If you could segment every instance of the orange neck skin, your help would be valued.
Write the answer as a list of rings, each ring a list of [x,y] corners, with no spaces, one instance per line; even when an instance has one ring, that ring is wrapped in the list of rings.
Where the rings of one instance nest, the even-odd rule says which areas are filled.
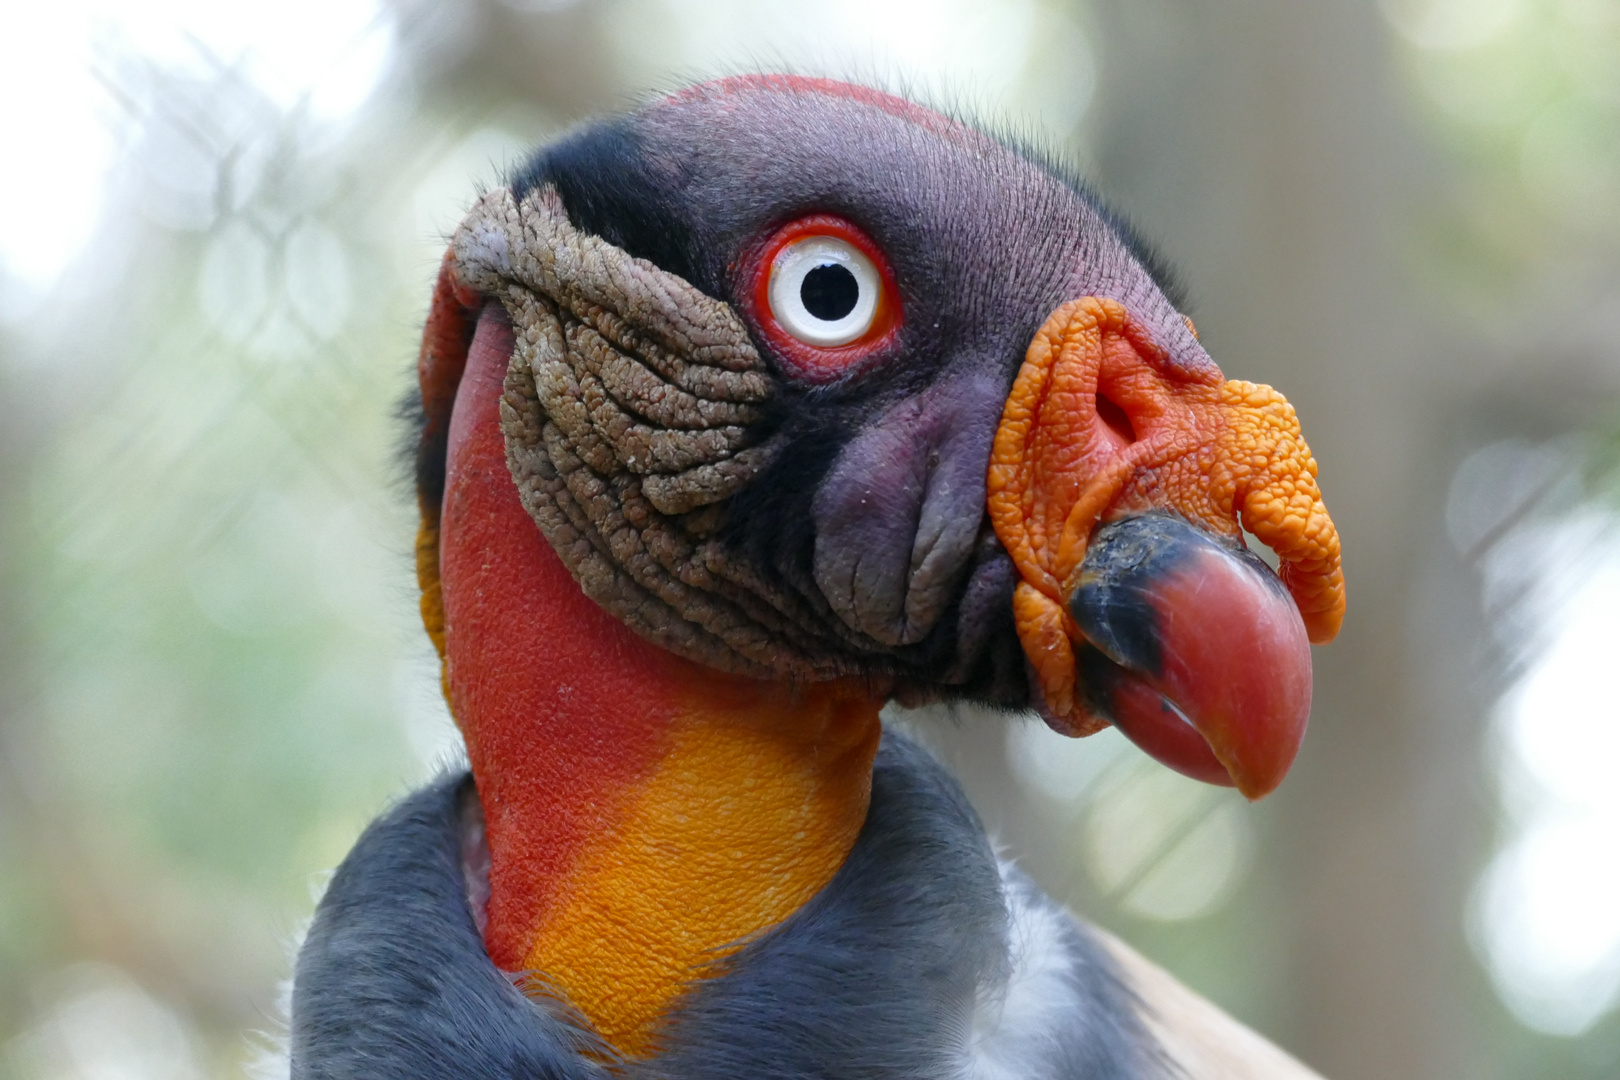
[[[440,531],[448,696],[466,743],[484,810],[491,861],[486,947],[504,970],[533,972],[583,1013],[617,1052],[634,1058],[655,1051],[658,1020],[687,985],[746,938],[782,921],[828,883],[851,849],[867,812],[882,700],[841,685],[793,687],[730,676],[693,664],[646,643],[586,597],[521,505],[508,468],[497,409],[513,336],[507,320],[492,312],[480,320],[455,403]]]

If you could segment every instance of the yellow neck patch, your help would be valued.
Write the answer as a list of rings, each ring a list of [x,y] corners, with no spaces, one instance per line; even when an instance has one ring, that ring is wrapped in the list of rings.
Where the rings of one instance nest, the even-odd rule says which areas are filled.
[[[791,706],[743,715],[695,707],[671,727],[662,758],[619,818],[619,828],[582,853],[534,936],[524,967],[540,973],[584,1014],[617,1051],[635,1058],[655,1050],[658,1021],[687,985],[703,975],[702,967],[735,951],[746,939],[783,921],[827,884],[844,861],[866,819],[872,767],[881,732],[875,702],[811,690]]]

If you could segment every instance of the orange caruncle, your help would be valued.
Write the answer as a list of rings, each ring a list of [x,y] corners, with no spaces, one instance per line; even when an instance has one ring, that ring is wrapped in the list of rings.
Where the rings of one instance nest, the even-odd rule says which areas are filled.
[[[1238,381],[1222,382],[1217,371],[1189,373],[1166,364],[1163,352],[1116,301],[1088,296],[1062,305],[1050,316],[1031,343],[995,436],[988,476],[989,512],[998,536],[1015,562],[1021,578],[1014,600],[1017,631],[1041,683],[1048,710],[1074,734],[1089,734],[1104,725],[1075,701],[1073,641],[1080,635],[1065,607],[1097,525],[1138,512],[1169,509],[1220,534],[1237,536],[1244,527],[1279,554],[1282,579],[1300,611],[1311,641],[1323,644],[1336,634],[1345,612],[1339,541],[1316,484],[1317,465],[1303,439],[1293,407],[1271,387]]]

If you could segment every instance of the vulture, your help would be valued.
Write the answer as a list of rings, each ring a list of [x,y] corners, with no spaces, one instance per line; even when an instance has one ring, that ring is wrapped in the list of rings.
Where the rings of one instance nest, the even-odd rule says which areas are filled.
[[[1222,377],[1153,254],[1068,169],[956,118],[867,87],[799,76],[751,75],[703,83],[581,127],[543,147],[472,207],[445,254],[420,347],[415,451],[421,608],[470,765],[405,798],[366,829],[325,890],[295,964],[289,1034],[291,1076],[311,1080],[371,1078],[986,1078],[1309,1077],[1308,1070],[1049,898],[994,846],[955,780],[919,746],[882,726],[882,707],[942,702],[1037,713],[1058,732],[1082,737],[1110,724],[1168,768],[1260,798],[1278,785],[1300,746],[1311,702],[1310,644],[1333,637],[1344,610],[1338,544],[1293,407],[1272,388]],[[1248,548],[1246,535],[1275,551],[1278,571]]]

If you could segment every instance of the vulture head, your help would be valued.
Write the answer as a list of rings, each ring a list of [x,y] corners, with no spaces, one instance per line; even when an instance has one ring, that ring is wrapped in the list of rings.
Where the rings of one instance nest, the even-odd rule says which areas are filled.
[[[534,967],[531,945],[556,898],[525,899],[527,883],[563,873],[568,835],[622,827],[625,813],[577,792],[582,776],[638,778],[687,750],[625,751],[655,715],[799,709],[822,753],[872,761],[869,728],[843,739],[840,717],[897,702],[972,702],[1006,710],[1036,709],[1058,731],[1083,736],[1111,724],[1169,768],[1261,798],[1281,781],[1300,744],[1310,705],[1310,643],[1333,637],[1344,609],[1338,545],[1293,408],[1272,388],[1223,379],[1152,254],[1065,171],[946,116],[873,90],[822,80],[760,75],[707,83],[580,129],[541,150],[503,186],[484,194],[455,234],[437,286],[420,362],[423,426],[416,463],[423,522],[417,554],[426,623],[444,658],[447,696],[467,738],[494,861],[485,935],[503,967]],[[1279,573],[1245,547],[1244,531],[1276,551]],[[739,792],[762,780],[755,765],[735,766]]]

